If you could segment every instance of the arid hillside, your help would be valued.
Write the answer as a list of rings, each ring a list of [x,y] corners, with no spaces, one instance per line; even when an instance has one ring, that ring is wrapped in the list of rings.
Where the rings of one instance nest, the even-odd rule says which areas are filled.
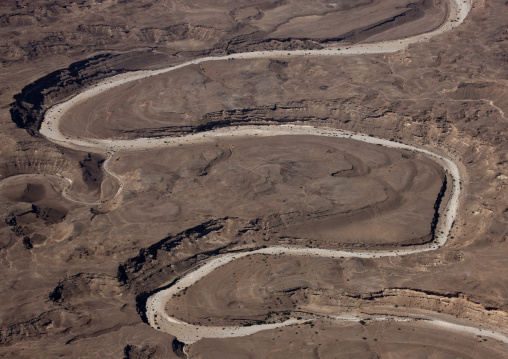
[[[508,350],[507,242],[508,232],[508,33],[506,0],[473,0],[471,9],[461,24],[452,0],[209,1],[149,0],[4,0],[0,5],[0,269],[0,356],[7,358],[67,357],[78,358],[429,358],[504,358]],[[161,70],[208,56],[226,56],[283,49],[280,55],[199,62],[154,76],[146,76],[106,89],[114,75],[136,76],[139,70]],[[62,142],[46,136],[40,129],[49,108],[93,88],[106,88],[58,115]],[[275,327],[244,336],[210,335],[194,339],[161,322],[170,315],[202,334],[212,327],[247,330],[270,324]],[[437,30],[444,24],[454,25],[448,30],[395,52],[343,54],[356,46],[381,46]],[[201,268],[234,254],[242,254],[183,288],[173,288]],[[168,289],[176,292],[158,303],[161,309],[154,318],[154,295]],[[311,254],[270,253],[271,247],[307,249]],[[345,130],[348,135],[319,135],[318,129]],[[460,190],[456,216],[454,210],[455,179]],[[265,134],[273,127],[288,128],[288,133]],[[455,165],[460,177],[444,164],[446,159]],[[450,233],[444,231],[446,218],[452,218]],[[336,251],[337,255],[316,255],[320,250]]]

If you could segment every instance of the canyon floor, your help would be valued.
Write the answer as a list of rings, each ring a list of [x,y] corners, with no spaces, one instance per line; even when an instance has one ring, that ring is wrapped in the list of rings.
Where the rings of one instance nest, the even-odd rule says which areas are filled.
[[[437,0],[247,1],[160,1],[84,0],[68,2],[45,0],[4,0],[0,6],[0,264],[0,356],[7,358],[65,357],[80,358],[501,358],[506,357],[508,329],[508,241],[508,27],[505,20],[508,4],[505,0],[473,0],[471,10],[459,25],[452,1]],[[295,319],[295,323],[239,337],[203,337],[194,341],[164,330],[162,315],[195,327],[248,328]],[[220,257],[243,252],[242,257],[223,265],[164,300],[156,321],[146,309],[151,297]],[[394,148],[353,138],[309,134],[234,135],[251,126],[289,126],[340,131],[409,146]],[[344,53],[358,46],[372,47],[437,31],[444,22],[453,26],[392,53]],[[440,155],[455,163],[460,174],[460,198],[450,233],[440,233],[453,198],[454,175],[437,160]],[[141,71],[161,70],[207,57],[239,56],[227,60],[205,61],[106,88],[115,76],[131,76]],[[59,103],[70,103],[68,110],[57,113],[61,142],[48,136],[46,111]],[[350,255],[329,256],[272,254],[269,250],[280,246],[312,250],[344,251]],[[95,88],[105,90],[82,101],[71,102],[74,96]],[[245,59],[237,54],[284,51]],[[353,253],[391,253],[385,256],[358,256]],[[213,131],[230,131],[230,135],[212,137]],[[436,157],[410,149],[429,150]]]

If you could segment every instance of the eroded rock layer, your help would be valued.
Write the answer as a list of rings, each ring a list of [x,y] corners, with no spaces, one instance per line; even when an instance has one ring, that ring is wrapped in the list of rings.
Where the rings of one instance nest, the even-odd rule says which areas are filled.
[[[421,33],[439,26],[448,10],[446,1],[327,1],[309,5],[308,1],[230,1],[204,2],[88,0],[69,2],[7,0],[0,5],[0,71],[1,231],[0,352],[1,357],[122,357],[131,358],[206,357],[366,357],[378,355],[397,357],[505,357],[506,345],[490,338],[426,326],[424,322],[373,321],[342,323],[325,318],[339,309],[365,314],[434,315],[506,328],[506,267],[508,152],[506,144],[508,31],[505,24],[506,1],[477,1],[464,23],[452,31],[394,54],[222,61],[197,65],[119,88],[70,112],[61,127],[69,136],[111,139],[181,135],[225,126],[290,123],[334,127],[443,150],[459,163],[463,174],[461,206],[447,245],[437,251],[390,258],[362,259],[320,259],[303,257],[253,256],[223,267],[170,303],[168,313],[191,322],[251,325],[292,315],[324,315],[320,320],[241,338],[204,339],[186,348],[176,339],[147,325],[143,313],[146,298],[161,286],[168,285],[212,256],[229,251],[279,244],[340,248],[397,247],[431,241],[437,201],[448,178],[429,158],[404,151],[374,149],[345,140],[300,138],[296,148],[291,138],[218,140],[213,146],[183,146],[178,149],[116,153],[106,167],[122,178],[123,184],[104,169],[108,154],[81,152],[58,146],[36,135],[47,108],[116,73],[173,65],[202,56],[270,49],[290,50],[346,47],[358,41],[373,42]],[[358,232],[351,224],[357,221],[368,231]]]

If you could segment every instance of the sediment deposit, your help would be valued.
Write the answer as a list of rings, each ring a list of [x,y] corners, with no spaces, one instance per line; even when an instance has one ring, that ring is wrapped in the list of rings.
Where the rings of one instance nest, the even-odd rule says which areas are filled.
[[[121,357],[130,358],[195,357],[366,357],[376,355],[396,357],[505,357],[507,309],[504,280],[507,212],[506,198],[508,151],[505,144],[507,107],[505,3],[492,1],[410,1],[320,2],[310,6],[306,1],[198,3],[101,1],[87,0],[70,4],[42,1],[4,1],[0,18],[2,73],[0,90],[2,131],[0,141],[2,157],[0,190],[3,217],[0,265],[2,269],[0,352],[3,357]]]

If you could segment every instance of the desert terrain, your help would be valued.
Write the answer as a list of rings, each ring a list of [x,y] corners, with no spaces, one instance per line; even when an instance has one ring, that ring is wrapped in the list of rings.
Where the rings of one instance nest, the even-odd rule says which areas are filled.
[[[454,0],[224,1],[34,0],[5,0],[0,5],[0,161],[0,262],[1,284],[0,356],[8,358],[66,357],[79,358],[429,358],[504,358],[508,350],[508,285],[506,281],[508,221],[508,28],[505,23],[508,3],[503,0]]]

